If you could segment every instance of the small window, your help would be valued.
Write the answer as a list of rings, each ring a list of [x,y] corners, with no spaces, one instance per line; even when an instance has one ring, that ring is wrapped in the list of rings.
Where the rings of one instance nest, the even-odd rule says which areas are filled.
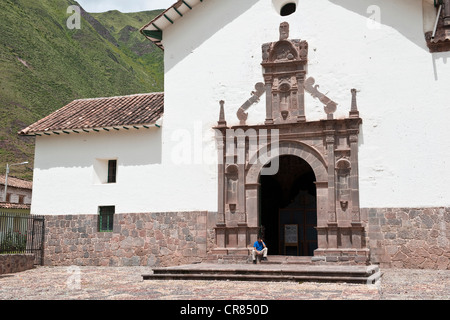
[[[117,162],[117,160],[109,160],[108,163],[108,177],[107,182],[110,183],[116,183]]]
[[[117,182],[117,175],[118,165],[117,167],[118,162],[117,158],[115,159],[106,159],[96,158],[93,163],[94,175],[94,184],[112,184]]]
[[[20,204],[24,204],[25,195],[19,195],[18,198],[19,198],[18,203]]]
[[[113,230],[113,225],[115,210],[115,206],[100,206],[99,208],[98,227],[98,231],[101,232],[112,232]]]
[[[296,4],[294,3],[287,3],[281,8],[280,13],[281,16],[287,16],[293,14],[296,10]]]

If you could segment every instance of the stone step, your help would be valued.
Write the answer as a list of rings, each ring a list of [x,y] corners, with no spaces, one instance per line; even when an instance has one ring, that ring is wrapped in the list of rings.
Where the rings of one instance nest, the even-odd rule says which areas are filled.
[[[329,282],[354,283],[365,284],[367,283],[374,284],[380,276],[378,274],[378,278],[358,277],[333,276],[303,275],[263,275],[259,274],[253,275],[231,274],[232,275],[220,274],[182,274],[184,275],[176,274],[156,274],[152,275],[143,275],[143,280],[206,280],[239,281],[259,281],[282,282]]]
[[[380,270],[378,266],[359,267],[351,266],[313,266],[306,268],[297,268],[293,266],[290,268],[278,268],[275,266],[270,268],[262,265],[258,267],[253,265],[246,268],[239,265],[234,268],[231,264],[223,267],[215,265],[188,265],[186,266],[155,268],[153,270],[153,274],[194,274],[198,273],[207,274],[238,274],[242,275],[258,273],[259,274],[284,275],[304,274],[315,275],[330,274],[354,276],[369,276]]]
[[[269,255],[265,261],[263,260],[260,261],[258,258],[257,263],[261,262],[263,264],[303,264],[310,265],[314,263],[311,260],[312,257],[308,256],[293,256]]]
[[[272,265],[263,264],[255,265],[251,264],[247,265],[238,264],[234,265],[228,265],[206,264],[200,264],[161,268],[153,268],[153,274],[142,275],[144,280],[220,280],[243,281],[300,281],[329,282],[366,283],[374,283],[382,276],[378,266],[317,266],[286,264]]]
[[[291,256],[273,255],[269,255],[267,261],[261,261],[260,257],[258,257],[258,263],[271,264],[313,264],[312,259],[311,261],[312,256]],[[203,262],[210,263],[232,264],[241,263],[245,264],[248,263],[252,263],[250,255],[214,255],[210,254]]]

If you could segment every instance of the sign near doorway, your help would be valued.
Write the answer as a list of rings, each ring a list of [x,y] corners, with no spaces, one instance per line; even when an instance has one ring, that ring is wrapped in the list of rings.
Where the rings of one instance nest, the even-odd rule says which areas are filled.
[[[298,256],[298,247],[299,249],[298,242],[298,224],[285,224],[284,227],[284,252],[286,255],[286,247],[296,247],[297,253]]]
[[[297,245],[298,243],[298,224],[286,224],[285,226],[284,224],[285,240],[285,245]]]

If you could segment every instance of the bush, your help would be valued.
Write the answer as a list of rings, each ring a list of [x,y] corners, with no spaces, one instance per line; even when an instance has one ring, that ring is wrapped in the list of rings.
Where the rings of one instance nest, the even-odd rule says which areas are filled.
[[[8,230],[3,236],[1,240],[0,247],[0,253],[16,253],[25,252],[26,248],[26,242],[27,238],[26,234],[22,234],[21,232]]]

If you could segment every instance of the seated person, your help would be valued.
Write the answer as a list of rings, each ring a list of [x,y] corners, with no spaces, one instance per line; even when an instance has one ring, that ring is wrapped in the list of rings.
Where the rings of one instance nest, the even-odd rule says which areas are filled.
[[[252,259],[254,264],[256,264],[256,255],[263,255],[262,260],[267,260],[268,247],[267,249],[267,247],[260,236],[259,235],[256,242],[255,240],[254,246],[252,252]]]

